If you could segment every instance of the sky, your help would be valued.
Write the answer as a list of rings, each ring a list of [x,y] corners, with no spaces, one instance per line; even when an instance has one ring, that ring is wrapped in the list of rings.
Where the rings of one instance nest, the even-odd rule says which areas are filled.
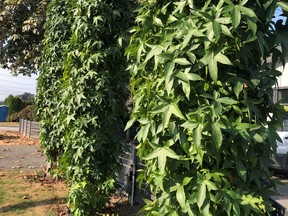
[[[19,75],[17,76],[12,76],[9,72],[8,70],[0,69],[0,101],[4,101],[11,93],[13,96],[20,95],[26,92],[33,94],[36,94],[37,79],[38,75],[32,75],[31,77]]]

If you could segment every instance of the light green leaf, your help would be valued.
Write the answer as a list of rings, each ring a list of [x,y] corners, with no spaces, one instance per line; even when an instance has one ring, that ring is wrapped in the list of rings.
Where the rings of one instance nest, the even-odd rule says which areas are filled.
[[[169,107],[169,104],[165,103],[160,105],[159,105],[155,107],[155,108],[150,111],[150,113],[156,114],[165,112]]]
[[[216,81],[218,77],[218,71],[217,62],[214,58],[214,55],[210,60],[209,62],[208,60],[208,67],[210,76],[212,80]]]
[[[187,83],[189,83],[189,79],[187,75],[188,74],[186,74],[182,72],[178,72],[176,75],[176,77],[177,77],[183,81]]]
[[[239,95],[243,89],[243,83],[239,81],[236,81],[235,85],[234,86],[233,90],[237,98],[239,98]]]
[[[196,57],[194,53],[188,52],[186,54],[191,62],[193,63],[191,64],[194,64],[196,60]]]
[[[144,62],[146,62],[154,56],[158,55],[163,51],[163,47],[159,45],[154,45],[150,51],[147,55]]]
[[[168,2],[163,8],[162,6],[161,13],[165,15],[167,11],[168,6],[172,3],[170,2]]]
[[[231,32],[227,26],[223,25],[221,25],[222,30],[223,34],[224,34],[232,38],[233,38],[233,36]]]
[[[202,77],[197,74],[193,73],[188,73],[187,76],[189,80],[194,81],[200,81],[204,80]]]
[[[160,173],[164,173],[166,165],[167,158],[165,154],[159,154],[158,157],[158,165],[160,172]]]
[[[241,20],[241,13],[239,9],[235,6],[235,7],[232,14],[232,25],[235,30],[239,25]]]
[[[238,106],[232,106],[234,111],[239,115],[242,116],[243,114],[241,110]]]
[[[231,98],[227,97],[221,97],[223,98],[219,98],[217,101],[223,104],[232,105],[240,103],[239,102]]]
[[[181,119],[185,119],[185,118],[181,111],[176,104],[171,104],[170,108],[172,113],[176,116],[180,118]]]
[[[174,22],[178,20],[175,16],[171,15],[169,15],[167,22],[167,24],[173,23]]]
[[[169,107],[165,113],[164,111],[163,118],[163,124],[164,128],[166,128],[170,120],[172,114],[173,114],[179,118],[181,119],[185,119],[185,118],[180,110],[177,106],[176,104],[170,104]]]
[[[185,194],[184,187],[182,186],[178,188],[176,192],[176,198],[181,207],[184,209],[186,208],[186,203],[185,205],[186,200],[186,196]]]
[[[230,65],[233,66],[233,64],[229,59],[228,57],[219,52],[215,57],[215,59],[216,61],[226,65]]]
[[[162,154],[163,150],[163,147],[160,147],[153,150],[153,151],[144,158],[144,160],[150,160],[154,158],[158,157]]]
[[[193,140],[196,146],[199,147],[201,145],[202,135],[203,126],[204,125],[200,124],[198,126],[194,131],[193,136]]]
[[[173,86],[174,80],[173,78],[172,80],[173,69],[174,71],[175,64],[174,62],[170,62],[166,64],[164,68],[165,82],[165,87],[168,95],[170,94]]]
[[[130,119],[127,123],[125,127],[124,131],[128,130],[134,123],[135,121],[135,119]]]
[[[264,141],[263,137],[260,135],[256,133],[253,137],[253,138],[256,142],[263,143]]]
[[[193,30],[189,30],[191,31],[188,31],[188,33],[184,38],[181,48],[181,50],[185,48],[186,48],[190,41],[194,33]]]
[[[142,51],[143,53],[144,47],[142,43],[141,43],[138,48],[137,53],[137,63],[140,63],[141,57]]]
[[[252,19],[248,19],[247,22],[249,28],[253,33],[253,35],[256,35],[257,31],[257,20]]]
[[[216,40],[217,42],[220,38],[222,33],[222,30],[220,25],[215,19],[212,23],[213,29],[213,31],[215,35]]]
[[[223,140],[222,133],[220,128],[217,124],[217,123],[213,124],[212,125],[212,138],[215,143],[217,150],[219,150],[222,144]]]
[[[178,155],[170,148],[166,146],[164,147],[163,148],[163,152],[167,157],[175,159],[179,159],[180,158],[179,155]]]
[[[147,139],[150,127],[150,124],[145,124],[147,125],[142,126],[140,131],[142,132],[141,140],[143,141],[147,141],[145,140]]]
[[[191,63],[185,58],[178,58],[174,60],[174,62],[180,65],[190,65]]]
[[[209,191],[212,190],[218,190],[218,189],[215,183],[208,180],[204,180],[203,184],[204,183],[205,183]]]
[[[202,207],[204,202],[206,198],[206,185],[202,182],[200,186],[201,187],[198,187],[199,192],[198,190],[197,203],[198,207],[200,208]]]
[[[189,185],[189,183],[192,179],[192,177],[185,177],[183,180],[183,186],[186,186],[188,183]]]
[[[185,94],[186,97],[189,101],[190,97],[190,94],[191,90],[190,83],[188,82],[183,82],[181,83],[182,85],[182,89]]]
[[[72,120],[75,120],[74,115],[73,113],[72,115],[68,115],[65,119],[65,120],[67,124],[68,126],[69,124]]]
[[[283,1],[279,1],[278,3],[277,1],[277,5],[283,9],[281,10],[288,11],[288,3]]]
[[[184,123],[180,126],[182,127],[192,129],[194,129],[200,124],[196,122],[190,122],[188,121]]]
[[[258,18],[257,17],[255,13],[252,9],[242,6],[236,5],[238,6],[234,6],[236,7],[244,14],[250,17]]]
[[[156,17],[154,17],[153,22],[154,22],[156,26],[162,27],[163,25],[162,21],[160,21],[162,20]]]
[[[164,112],[163,117],[163,129],[167,127],[169,123],[172,113],[171,109],[169,108],[171,107],[170,105],[166,112]]]
[[[239,130],[246,130],[251,127],[251,124],[247,123],[238,123],[236,129]]]
[[[177,13],[178,12],[182,13],[183,10],[186,5],[186,1],[182,1],[180,2],[176,2],[173,4],[177,6],[175,10],[174,9],[173,14]]]

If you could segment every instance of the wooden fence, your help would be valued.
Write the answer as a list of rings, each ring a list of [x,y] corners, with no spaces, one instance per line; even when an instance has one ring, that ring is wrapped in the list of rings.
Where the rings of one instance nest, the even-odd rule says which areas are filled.
[[[19,124],[19,132],[23,135],[29,138],[39,138],[39,130],[40,132],[39,122],[31,121],[24,119],[20,119]]]

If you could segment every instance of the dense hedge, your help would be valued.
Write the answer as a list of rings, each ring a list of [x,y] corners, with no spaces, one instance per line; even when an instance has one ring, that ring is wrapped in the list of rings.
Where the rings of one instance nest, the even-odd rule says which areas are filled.
[[[138,151],[141,158],[145,160],[147,169],[139,176],[139,180],[148,182],[155,195],[155,201],[149,201],[144,209],[147,215],[264,215],[272,210],[269,201],[271,174],[268,169],[270,155],[275,151],[277,135],[275,131],[280,122],[279,110],[284,108],[272,102],[272,90],[280,73],[274,69],[276,61],[283,60],[287,50],[286,44],[287,32],[280,21],[276,23],[271,20],[277,6],[281,6],[284,10],[288,9],[288,4],[281,1],[248,0],[244,1],[232,1],[228,0],[212,1],[169,0],[157,1],[143,1],[138,9],[137,22],[127,54],[131,62],[131,88],[134,104],[133,115],[128,127],[135,121],[139,122],[140,126],[137,138],[139,142]]]

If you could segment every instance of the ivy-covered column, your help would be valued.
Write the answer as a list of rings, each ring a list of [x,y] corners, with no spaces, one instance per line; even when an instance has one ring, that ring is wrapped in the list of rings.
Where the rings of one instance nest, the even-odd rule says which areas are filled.
[[[271,188],[262,181],[270,182],[271,174],[268,169],[269,158],[276,146],[277,135],[275,130],[280,121],[279,112],[282,108],[272,102],[272,89],[280,73],[273,68],[276,61],[283,58],[287,49],[285,39],[281,38],[279,33],[287,35],[281,23],[271,21],[277,5],[287,11],[287,3],[280,1],[232,1],[228,0],[212,1],[175,0],[171,1],[143,1],[138,9],[137,24],[126,52],[130,60],[131,84],[134,106],[132,117],[127,127],[138,121],[140,126],[137,136],[139,142],[138,151],[140,157],[146,161],[147,169],[139,176],[139,180],[148,182],[155,195],[155,200],[147,203],[144,209],[146,215],[262,215],[272,210],[268,197]],[[266,60],[272,55],[272,64]],[[279,50],[276,46],[281,46],[283,53]]]
[[[65,0],[52,0],[48,7],[46,16],[47,20],[45,26],[45,34],[44,47],[42,51],[40,70],[37,86],[36,104],[41,125],[40,136],[41,142],[41,146],[46,156],[47,156],[53,167],[57,164],[64,150],[64,135],[63,116],[62,81],[64,66],[63,57],[62,53],[66,46],[70,37],[70,29],[71,27],[69,19],[68,5]]]
[[[72,0],[70,9],[73,13],[73,22],[71,28],[71,37],[64,52],[64,70],[62,90],[63,94],[65,135],[65,146],[63,159],[67,165],[67,171],[71,184],[69,195],[69,205],[74,215],[93,215],[97,211],[101,211],[105,206],[115,188],[115,174],[119,168],[118,157],[123,150],[125,142],[123,134],[125,116],[127,115],[125,103],[128,97],[128,76],[126,60],[124,56],[124,50],[129,22],[130,6],[129,1],[124,2],[119,0],[107,1],[84,0],[78,1]]]
[[[125,142],[123,134],[127,112],[125,103],[128,97],[129,74],[123,49],[127,46],[127,31],[130,24],[130,17],[133,1],[108,0],[102,1],[96,0],[73,0],[71,1],[52,1],[48,9],[45,39],[45,47],[43,51],[42,64],[38,86],[37,103],[41,120],[41,143],[45,152],[53,162],[57,162],[66,173],[69,184],[69,206],[73,215],[93,215],[102,210],[109,199],[110,195],[115,189],[115,174],[119,168],[118,156],[122,153]]]

